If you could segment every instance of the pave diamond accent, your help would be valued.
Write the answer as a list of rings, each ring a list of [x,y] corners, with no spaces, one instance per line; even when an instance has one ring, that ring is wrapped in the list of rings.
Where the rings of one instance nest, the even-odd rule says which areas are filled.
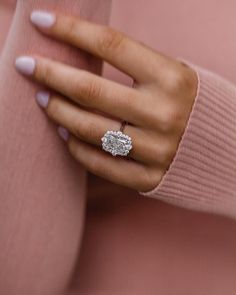
[[[114,156],[120,155],[121,156],[127,156],[129,152],[132,148],[132,140],[129,136],[125,134],[120,131],[107,131],[101,140],[102,142],[102,147],[105,151],[109,152]]]

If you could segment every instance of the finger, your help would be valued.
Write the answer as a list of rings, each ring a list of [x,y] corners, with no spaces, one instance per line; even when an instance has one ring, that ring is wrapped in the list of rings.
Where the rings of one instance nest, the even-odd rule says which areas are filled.
[[[35,12],[30,16],[33,23],[45,33],[56,38],[86,51],[106,61],[132,77],[139,82],[146,81],[150,81],[150,79],[154,78],[156,74],[155,67],[162,64],[166,59],[163,55],[157,54],[155,52],[138,42],[133,40],[127,36],[111,28],[102,25],[89,22],[80,18],[62,15],[50,15],[54,19],[49,26],[42,25],[42,23],[38,20],[41,13]]]
[[[72,136],[71,135],[68,142],[68,146],[71,153],[75,158],[79,162],[89,171],[94,174],[110,181],[117,184],[122,185],[141,191],[148,191],[156,186],[158,182],[160,177],[158,173],[153,169],[147,167],[139,163],[132,160],[128,160],[120,157],[113,157],[106,153],[87,143],[83,142]]]
[[[86,142],[101,147],[102,145],[101,139],[108,130],[115,131],[120,130],[121,122],[87,110],[79,108],[61,97],[57,95],[52,95],[46,108],[46,112],[53,121],[69,130],[73,135]],[[137,127],[130,125],[126,125],[124,133],[132,138],[132,145],[133,147],[128,156],[140,162],[153,164],[153,162],[157,162],[158,158],[156,154],[156,151],[151,142],[150,136]],[[44,92],[40,92],[36,95],[39,100],[42,96],[46,96]],[[142,143],[145,142],[145,145]]]
[[[36,60],[31,57],[21,57],[17,59],[16,66],[23,74],[27,74],[22,69],[22,65],[28,61],[32,61],[32,65],[34,62],[34,69],[30,72],[33,79],[53,89],[67,97],[71,98],[75,102],[81,105],[102,111],[113,116],[137,125],[145,121],[142,114],[144,99],[142,94],[136,89],[131,88],[106,79],[86,71],[80,70],[74,68],[52,60],[38,57]]]

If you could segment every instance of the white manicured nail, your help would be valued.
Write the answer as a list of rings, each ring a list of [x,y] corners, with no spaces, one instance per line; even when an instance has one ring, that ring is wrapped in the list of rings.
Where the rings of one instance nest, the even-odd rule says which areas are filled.
[[[35,69],[36,63],[35,59],[31,57],[27,56],[20,56],[22,57],[18,57],[15,61],[15,65],[18,71],[25,75],[32,75]]]
[[[38,10],[36,10],[32,12],[30,18],[32,23],[37,26],[40,27],[44,28],[48,28],[52,26],[55,22],[56,18],[54,14],[46,11]]]
[[[58,129],[58,133],[60,136],[64,141],[68,141],[69,137],[69,133],[68,130],[61,126],[59,126]]]
[[[39,106],[43,107],[41,108],[46,108],[48,104],[50,96],[50,93],[46,91],[41,91],[37,92],[36,96],[36,100]]]

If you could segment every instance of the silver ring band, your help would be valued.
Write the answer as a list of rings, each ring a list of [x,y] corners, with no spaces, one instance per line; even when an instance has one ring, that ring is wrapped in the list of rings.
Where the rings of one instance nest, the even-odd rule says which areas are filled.
[[[120,131],[123,132],[125,127],[127,123],[126,121],[123,121],[121,122]]]
[[[124,129],[128,122],[124,121],[122,121],[119,131],[107,131],[101,139],[102,143],[102,147],[104,151],[111,153],[114,156],[118,156],[116,155],[123,156],[127,156],[132,148],[132,141],[131,137],[130,137],[124,133]],[[132,85],[133,89],[135,85],[135,81],[134,80]]]

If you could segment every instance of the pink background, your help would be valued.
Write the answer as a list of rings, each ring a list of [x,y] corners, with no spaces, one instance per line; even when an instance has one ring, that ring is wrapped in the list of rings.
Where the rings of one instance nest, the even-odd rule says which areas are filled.
[[[74,290],[80,294],[157,295],[194,295],[235,295],[236,285],[235,277],[236,271],[236,232],[235,221],[222,217],[199,213],[174,207],[152,199],[138,196],[136,192],[112,186],[106,183],[98,188],[90,181],[90,200],[83,240],[82,250],[79,261],[74,273]],[[124,31],[158,50],[175,57],[180,56],[218,73],[236,83],[235,30],[236,26],[235,9],[235,1],[231,0],[222,1],[208,0],[204,1],[186,0],[165,0],[161,1],[153,0],[114,0],[111,17],[111,25]],[[105,75],[112,79],[125,83],[130,83],[130,79],[109,67],[105,66]],[[22,264],[25,268],[27,264],[33,267],[34,261],[29,259]],[[0,18],[8,18],[7,14],[1,15],[0,11]],[[16,270],[13,262],[12,273]],[[35,276],[31,281],[33,288]],[[65,222],[60,218],[61,224]],[[62,264],[58,262],[58,268]],[[9,278],[7,271],[5,276]]]

